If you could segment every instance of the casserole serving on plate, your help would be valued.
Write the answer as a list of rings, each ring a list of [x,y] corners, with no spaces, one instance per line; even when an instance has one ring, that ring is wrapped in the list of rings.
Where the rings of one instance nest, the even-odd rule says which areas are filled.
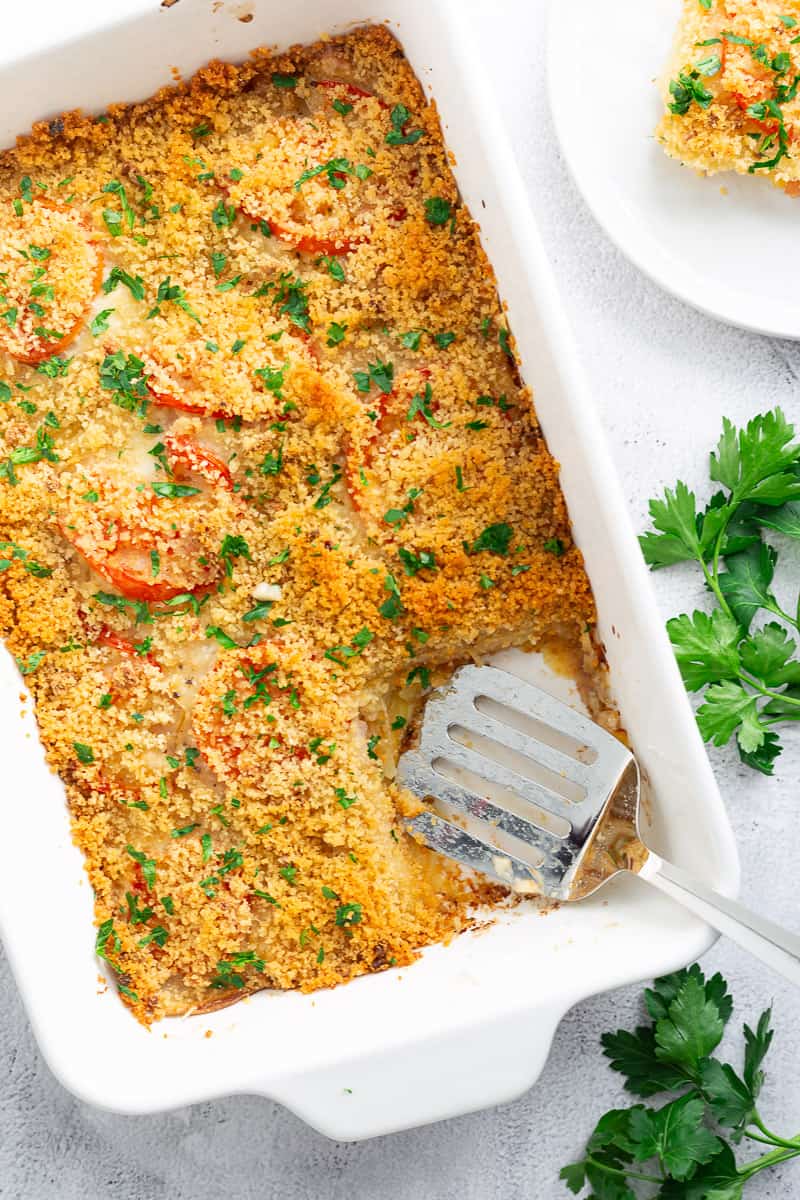
[[[50,884],[47,908],[23,863],[12,863],[0,886],[0,924],[45,1055],[66,1084],[90,1100],[132,1112],[161,1108],[231,1091],[258,1091],[282,1100],[326,1132],[343,1137],[366,1136],[509,1098],[533,1082],[559,1017],[579,996],[672,967],[708,944],[705,930],[632,886],[616,888],[609,901],[559,911],[544,920],[520,908],[480,935],[427,951],[419,964],[315,996],[259,995],[237,1009],[155,1027],[151,1037],[134,1025],[98,981],[88,927],[91,903],[69,835],[59,786],[47,773],[33,738],[20,754],[18,682],[6,660],[8,706],[2,733],[30,800],[23,813],[8,812],[7,831],[15,839],[15,820],[37,823],[37,859]],[[494,267],[549,446],[559,460],[572,525],[593,584],[616,700],[652,782],[658,816],[655,835],[672,854],[719,886],[733,887],[736,871],[730,835],[654,605],[635,544],[574,366],[549,275],[508,152],[484,94],[476,106],[468,82],[478,77],[450,6],[442,3],[415,17],[405,12],[397,32],[422,83],[438,103],[463,199],[482,223],[483,241]],[[95,112],[115,101],[140,99],[168,80],[170,65],[188,73],[215,55],[239,60],[257,44],[306,42],[341,29],[341,6],[320,4],[288,17],[272,5],[255,6],[249,21],[222,5],[213,13],[187,1],[163,11],[144,4],[130,20],[48,53],[51,80],[69,60],[71,82],[59,96],[36,94],[34,82],[42,78],[42,58],[9,66],[5,77],[30,107],[6,141],[32,120],[78,104]],[[107,64],[113,47],[123,46],[132,74],[79,89],[80,62]],[[519,672],[542,672],[542,663],[519,656],[508,661]],[[355,5],[350,22],[374,19],[375,14]],[[47,965],[29,947],[48,944]]]

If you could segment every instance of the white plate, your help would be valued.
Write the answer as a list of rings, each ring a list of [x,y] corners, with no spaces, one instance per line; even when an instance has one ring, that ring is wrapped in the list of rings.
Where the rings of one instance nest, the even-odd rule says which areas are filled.
[[[582,997],[668,971],[700,955],[713,940],[709,928],[635,879],[613,884],[594,900],[562,908],[545,919],[524,905],[489,928],[431,949],[408,970],[389,971],[316,995],[262,993],[222,1012],[159,1023],[150,1033],[133,1020],[113,991],[98,986],[90,891],[77,849],[71,845],[62,785],[46,768],[31,719],[20,727],[19,677],[6,653],[0,653],[0,755],[4,776],[0,800],[4,854],[0,880],[0,931],[41,1048],[56,1075],[85,1100],[121,1111],[150,1112],[233,1093],[257,1093],[279,1100],[324,1132],[341,1139],[367,1137],[513,1099],[534,1082],[544,1064],[556,1026],[566,1011]],[[574,528],[594,589],[617,700],[656,800],[653,845],[713,886],[735,892],[739,870],[731,830],[693,718],[583,377],[521,179],[460,15],[459,0],[305,0],[302,5],[276,0],[185,0],[165,10],[150,0],[85,0],[78,6],[39,0],[36,22],[22,6],[9,6],[0,45],[0,146],[37,119],[78,104],[96,112],[109,102],[146,96],[169,80],[173,66],[187,74],[215,55],[241,60],[254,45],[308,40],[366,19],[386,19],[399,34],[415,69],[437,98],[464,198],[481,220],[483,238],[497,273],[546,437],[557,458]],[[15,27],[28,42],[38,33],[40,48],[25,58],[15,53]],[[65,40],[72,10],[90,32]],[[517,670],[527,674],[533,665],[516,655]]]
[[[709,315],[750,330],[788,338],[800,338],[800,296],[796,284],[800,269],[800,199],[789,198],[766,180],[727,174],[704,178],[666,155],[653,136],[663,108],[657,84],[667,63],[681,10],[680,0],[551,0],[548,57],[549,86],[554,120],[565,159],[594,216],[626,256],[663,288]]]

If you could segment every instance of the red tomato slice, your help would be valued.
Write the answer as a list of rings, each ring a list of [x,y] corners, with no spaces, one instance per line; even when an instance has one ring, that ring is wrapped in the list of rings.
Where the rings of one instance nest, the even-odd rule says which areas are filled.
[[[142,569],[126,566],[114,561],[113,556],[97,557],[76,545],[76,547],[92,569],[124,596],[129,599],[151,602],[164,602],[184,593],[200,594],[212,590],[217,580],[204,584],[196,584],[190,588],[184,581],[177,583],[171,583],[166,579],[153,579],[148,577],[143,564]]]
[[[2,274],[4,319],[0,324],[0,347],[21,363],[35,365],[69,347],[85,325],[91,306],[102,285],[103,257],[94,231],[85,215],[79,210],[46,198],[37,198],[34,202],[24,204],[22,214],[18,216],[10,206],[0,222],[0,270]]]
[[[201,595],[214,589],[222,575],[222,565],[213,553],[205,552],[206,561],[200,564],[199,559],[204,550],[201,532],[194,532],[191,522],[192,508],[185,510],[185,523],[178,527],[172,519],[163,526],[153,527],[152,520],[157,513],[155,497],[143,492],[123,518],[113,507],[102,513],[103,530],[113,526],[114,543],[108,547],[106,532],[98,538],[95,513],[87,514],[87,521],[76,521],[74,511],[69,514],[72,520],[63,515],[58,519],[62,534],[93,570],[126,598],[150,603],[167,601],[185,593]],[[161,550],[154,576],[153,550],[158,542],[163,546],[165,538],[170,544]],[[180,500],[181,504],[191,504],[191,500]]]
[[[341,89],[354,98],[376,98],[381,108],[386,109],[389,107],[386,101],[375,95],[375,93],[350,82],[334,79],[322,79],[313,81],[313,86],[329,89]]]
[[[175,475],[198,475],[214,486],[221,486],[229,491],[233,491],[233,481],[230,471],[225,463],[215,455],[199,446],[191,437],[170,434],[163,437],[167,460]]]
[[[269,731],[272,752],[283,761],[289,758],[299,761],[309,756],[307,748],[302,742],[295,745],[290,740],[302,691],[300,684],[287,677],[277,661],[282,647],[278,641],[221,655],[201,684],[193,712],[192,720],[196,742],[203,756],[218,776],[231,782],[237,779],[265,729]],[[273,723],[264,723],[268,716]]]
[[[243,206],[239,206],[238,211],[243,218],[255,224],[264,220],[271,230],[272,235],[287,243],[300,253],[314,255],[332,257],[343,256],[352,252],[361,245],[365,244],[370,240],[365,236],[361,236],[334,238],[318,236],[312,233],[299,233],[289,229],[270,218],[257,217],[248,212]]]
[[[160,669],[160,665],[154,655],[150,651],[142,655],[138,652],[134,643],[116,631],[104,625],[97,638],[97,644],[102,645],[114,650],[127,657],[137,659],[143,659],[152,665]]]
[[[154,403],[158,406],[171,408],[192,415],[204,416],[213,419],[223,419],[230,420],[232,416],[230,413],[220,410],[211,409],[204,404],[187,399],[184,395],[178,392],[166,391],[154,384],[155,376],[151,375],[146,381],[146,385]]]
[[[345,449],[346,459],[344,473],[345,486],[352,504],[357,511],[362,511],[361,498],[364,488],[360,478],[360,471],[371,466],[381,441],[393,432],[406,426],[410,398],[419,386],[423,390],[432,373],[429,367],[419,367],[407,372],[398,383],[397,387],[387,394],[381,393],[375,401],[370,400],[370,407],[379,414],[366,438],[357,446],[351,437],[347,438]],[[433,399],[430,406],[435,409],[437,403]],[[425,420],[420,412],[414,416]]]

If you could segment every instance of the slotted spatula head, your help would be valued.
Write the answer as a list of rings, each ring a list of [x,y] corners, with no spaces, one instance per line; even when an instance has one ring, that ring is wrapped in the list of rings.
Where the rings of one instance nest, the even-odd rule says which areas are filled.
[[[427,701],[418,744],[399,758],[398,781],[430,805],[406,823],[412,835],[432,849],[521,892],[530,892],[561,900],[569,899],[594,834],[614,798],[625,788],[633,814],[638,813],[639,774],[633,756],[612,734],[541,689],[494,666],[467,666],[456,672],[447,688]]]

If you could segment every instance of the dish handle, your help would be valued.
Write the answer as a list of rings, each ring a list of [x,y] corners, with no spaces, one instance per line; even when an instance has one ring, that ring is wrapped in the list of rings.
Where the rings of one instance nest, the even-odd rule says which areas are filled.
[[[558,1007],[515,1011],[490,1023],[445,1031],[423,1042],[410,1042],[407,1048],[351,1060],[252,1090],[278,1101],[326,1137],[339,1141],[363,1140],[433,1123],[515,1100],[532,1087],[545,1067],[556,1029],[569,1005]]]

